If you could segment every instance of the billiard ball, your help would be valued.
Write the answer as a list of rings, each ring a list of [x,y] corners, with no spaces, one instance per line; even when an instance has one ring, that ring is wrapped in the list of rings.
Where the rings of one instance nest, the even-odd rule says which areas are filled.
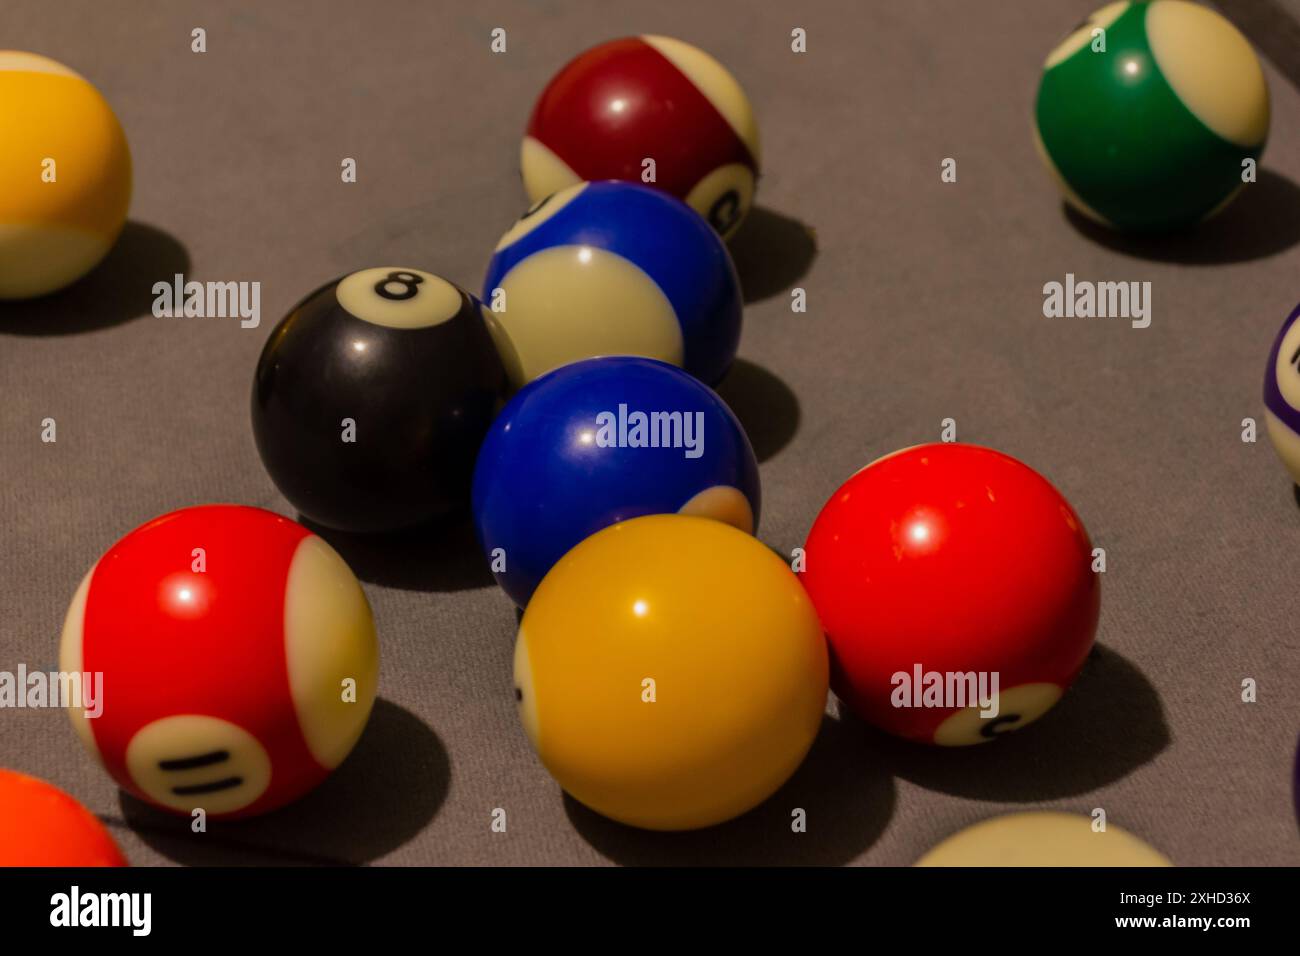
[[[565,555],[542,581],[523,616],[515,649],[514,677],[522,724],[545,767],[573,798],[608,818],[651,830],[681,830],[708,826],[738,816],[775,792],[802,761],[820,725],[826,701],[827,653],[814,610],[791,568],[756,539],[722,522],[694,516],[652,514],[599,530]]]
[[[915,741],[944,745],[979,744],[1036,720],[1057,702],[1080,670],[1092,646],[1099,612],[1099,582],[1091,567],[1091,546],[1083,525],[1065,498],[1039,474],[1011,457],[983,447],[954,443],[915,446],[881,458],[852,476],[831,497],[817,517],[806,542],[803,578],[831,645],[833,690],[862,718],[884,730]],[[996,691],[995,715],[976,702],[982,679],[985,692]]]
[[[132,161],[124,132],[108,103],[90,82],[64,65],[38,54],[0,49],[0,211],[0,299],[23,299],[51,293],[76,281],[100,262],[114,243],[125,221],[132,190]]]
[[[693,514],[720,519],[748,533],[754,532],[760,505],[758,466],[741,423],[716,393],[676,367],[640,357],[605,357],[584,360],[547,373],[518,392],[493,424],[478,456],[473,491],[473,511],[480,540],[493,565],[496,580],[522,608],[548,570],[571,548],[597,530],[630,518],[653,513]]]
[[[1300,824],[1300,743],[1298,743],[1293,765],[1292,797],[1297,823]]]
[[[1259,62],[1249,43],[1230,22],[1210,8],[1178,0],[1118,2],[1105,5],[1074,31],[1046,59],[1035,111],[1038,151],[1071,207],[1105,225],[1126,230],[1163,230],[1189,225],[1212,215],[1228,203],[1243,184],[1243,160],[1260,158],[1268,132],[1270,111],[1267,85]],[[1095,30],[1104,30],[1104,50],[1094,35]]]
[[[1093,830],[1093,818],[1084,815],[1047,811],[1029,811],[1009,814],[980,822],[945,839],[916,862],[917,867],[1168,867],[1173,864],[1164,856],[1132,833],[1108,822],[1104,830]]]
[[[1292,789],[1293,801],[1297,822],[1300,823],[1300,743],[1298,743],[1295,757],[1293,761],[1293,785]]]
[[[706,222],[678,200],[642,186],[615,182],[577,183],[537,204],[502,237],[488,266],[483,293],[504,334],[503,356],[515,388],[565,363],[600,355],[629,354],[655,358],[682,367],[709,385],[721,381],[735,357],[741,329],[741,296],[738,278],[726,247]]]
[[[475,454],[503,396],[506,377],[491,334],[495,321],[476,299],[443,278],[410,267],[385,267],[358,271],[321,287],[297,304],[272,332],[258,362],[252,396],[253,434],[264,465],[279,490],[300,513],[320,525],[349,532],[386,532],[419,525],[467,507]]]
[[[126,866],[127,862],[114,841],[100,821],[75,799],[57,787],[28,775],[0,768],[0,867],[60,866],[65,867],[109,867]]]
[[[1300,484],[1300,320],[1300,304],[1295,309],[1283,324],[1272,345],[1264,375],[1264,395],[1266,428],[1275,450],[1295,482]]]
[[[74,707],[68,711],[83,743],[122,788],[144,801],[185,815],[200,807],[211,817],[243,817],[263,813],[295,800],[324,780],[346,757],[362,733],[374,701],[379,651],[367,597],[346,564],[328,544],[295,522],[260,509],[232,505],[211,505],[182,509],[151,520],[113,545],[82,580],[67,613],[61,640],[60,669],[68,673],[102,673],[103,701],[99,715]]]
[[[759,132],[749,101],[733,76],[707,53],[681,41],[659,35],[617,39],[589,49],[564,66],[547,85],[534,107],[522,145],[521,166],[525,188],[533,203],[581,180],[645,181],[649,160],[654,160],[654,186],[688,203],[725,236],[731,234],[747,214],[752,202],[760,160]]]

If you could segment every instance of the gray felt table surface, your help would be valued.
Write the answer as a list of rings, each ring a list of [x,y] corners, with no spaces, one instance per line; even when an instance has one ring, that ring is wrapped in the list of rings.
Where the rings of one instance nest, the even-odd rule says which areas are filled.
[[[992,814],[1038,807],[1107,814],[1182,865],[1300,863],[1289,781],[1300,716],[1297,631],[1300,509],[1267,441],[1241,442],[1242,418],[1262,418],[1260,381],[1272,336],[1300,297],[1300,47],[1264,43],[1275,114],[1261,178],[1217,223],[1185,238],[1136,244],[1108,239],[1068,218],[1032,147],[1030,112],[1042,59],[1095,0],[914,0],[908,3],[572,2],[190,2],[3,0],[0,41],[64,61],[98,84],[120,115],[134,151],[135,191],[129,227],[105,265],[78,286],[46,301],[0,307],[0,670],[54,667],[63,612],[85,570],[121,535],[153,516],[184,505],[228,500],[294,514],[263,472],[249,432],[248,401],[254,361],[272,325],[301,295],[341,273],[391,262],[427,267],[477,291],[492,245],[525,206],[516,166],[519,140],[535,95],[565,59],[599,40],[640,31],[673,34],[710,50],[742,80],[760,117],[766,156],[758,209],[733,246],[748,298],[740,364],[721,390],[744,420],[762,459],[764,541],[784,552],[800,544],[824,499],[855,469],[887,451],[938,437],[941,419],[955,418],[960,439],[999,447],[1043,471],[1073,503],[1107,557],[1098,650],[1064,701],[1038,725],[986,749],[943,751],[904,746],[832,711],[807,763],[779,795],[743,819],[705,832],[664,837],[610,824],[566,799],[539,764],[517,722],[510,678],[515,609],[490,581],[467,527],[438,540],[334,541],[365,582],[382,638],[380,702],[357,751],[317,793],[268,819],[215,827],[202,838],[118,792],[57,711],[0,710],[0,764],[53,780],[103,816],[133,863],[597,864],[602,863],[910,863],[947,834]],[[1042,286],[1070,272],[1087,279],[1152,281],[1154,319],[1144,331],[1120,321],[1043,318]],[[151,284],[179,271],[196,280],[260,280],[264,324],[151,317]],[[1274,39],[1294,30],[1300,3],[1266,6]],[[790,807],[808,809],[809,833],[789,833]],[[339,182],[343,156],[359,159],[359,182]],[[508,54],[489,52],[490,29],[508,30]],[[808,54],[790,53],[792,27],[808,29]],[[958,184],[939,182],[943,157],[959,160]],[[789,289],[807,289],[808,313],[791,313]],[[189,52],[193,27],[207,28],[208,53]],[[44,417],[58,420],[57,444],[39,441]],[[1240,701],[1242,679],[1258,680],[1258,703]],[[508,832],[489,829],[496,807],[508,810]]]

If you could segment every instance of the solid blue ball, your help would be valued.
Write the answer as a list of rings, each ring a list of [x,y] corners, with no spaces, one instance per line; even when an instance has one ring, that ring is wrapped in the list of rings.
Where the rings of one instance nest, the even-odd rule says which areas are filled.
[[[739,281],[726,246],[706,220],[681,201],[644,185],[615,182],[578,183],[533,206],[500,240],[485,275],[483,301],[491,308],[492,330],[515,388],[569,362],[601,355],[638,355],[670,362],[712,386],[722,379],[735,358],[741,330],[742,300]]]
[[[591,534],[618,522],[647,514],[682,513],[713,517],[752,533],[757,526],[760,506],[758,467],[750,442],[736,417],[715,392],[678,368],[656,360],[625,356],[587,359],[550,372],[520,390],[495,420],[479,453],[473,484],[473,512],[480,540],[499,584],[520,607],[525,606],[543,577],[564,554]]]

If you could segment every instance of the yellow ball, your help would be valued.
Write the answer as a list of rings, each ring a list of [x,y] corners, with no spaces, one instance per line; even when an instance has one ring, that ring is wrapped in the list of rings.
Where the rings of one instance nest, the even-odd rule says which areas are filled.
[[[1092,817],[1051,811],[1032,811],[1010,814],[986,820],[965,829],[944,840],[919,860],[916,865],[926,867],[995,867],[1172,866],[1169,860],[1136,836],[1110,823],[1101,831],[1094,830]]]
[[[127,214],[132,188],[131,158],[124,132],[108,103],[88,81],[60,63],[33,53],[0,51],[0,299],[24,299],[53,292],[79,279],[101,261],[119,235]]]
[[[515,651],[515,678],[522,724],[545,766],[567,792],[591,809],[621,822],[656,830],[692,829],[719,823],[749,810],[777,790],[802,762],[820,726],[828,687],[828,654],[816,613],[797,578],[780,558],[751,536],[710,518],[655,514],[605,528],[576,546],[545,576],[523,616]]]

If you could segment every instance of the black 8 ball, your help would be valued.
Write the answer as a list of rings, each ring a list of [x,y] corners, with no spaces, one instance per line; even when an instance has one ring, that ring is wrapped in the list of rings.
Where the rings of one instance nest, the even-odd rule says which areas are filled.
[[[470,294],[434,274],[406,267],[383,267],[354,272],[306,296],[275,328],[263,350],[257,368],[252,397],[252,429],[262,461],[279,490],[302,515],[320,525],[345,531],[385,532],[414,526],[446,515],[467,504],[475,456],[502,398],[506,377],[494,343],[495,324],[490,312]]]

